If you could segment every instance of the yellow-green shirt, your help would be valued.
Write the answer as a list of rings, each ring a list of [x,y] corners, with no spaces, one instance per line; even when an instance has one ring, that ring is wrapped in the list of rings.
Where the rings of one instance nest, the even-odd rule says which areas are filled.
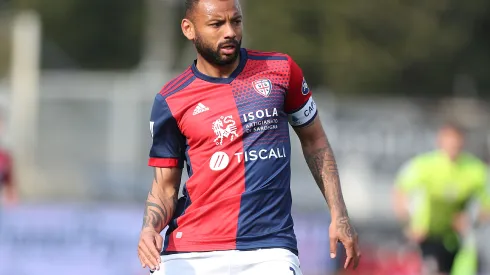
[[[447,155],[439,151],[434,151],[416,156],[404,165],[397,176],[395,183],[400,190],[408,194],[411,199],[411,224],[412,228],[427,232],[429,236],[442,237],[454,233],[452,223],[454,215],[465,210],[467,203],[476,198],[482,208],[490,210],[490,189],[488,185],[488,167],[483,162],[473,155],[466,153],[461,154],[456,161],[451,161]]]

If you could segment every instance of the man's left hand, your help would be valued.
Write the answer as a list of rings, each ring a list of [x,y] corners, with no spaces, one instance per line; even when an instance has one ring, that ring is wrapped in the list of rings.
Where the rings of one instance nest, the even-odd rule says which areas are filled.
[[[338,217],[331,217],[333,218],[329,228],[330,242],[330,247],[331,259],[336,257],[337,242],[341,242],[344,246],[346,250],[346,261],[344,265],[344,269],[348,269],[353,262],[353,269],[357,269],[361,255],[358,242],[358,235],[355,229],[351,224],[349,217],[345,216]]]

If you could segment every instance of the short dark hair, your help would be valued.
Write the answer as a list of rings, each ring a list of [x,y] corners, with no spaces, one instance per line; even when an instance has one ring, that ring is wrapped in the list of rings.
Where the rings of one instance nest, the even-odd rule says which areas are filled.
[[[197,4],[198,4],[199,0],[185,0],[185,17],[187,17],[188,18]]]

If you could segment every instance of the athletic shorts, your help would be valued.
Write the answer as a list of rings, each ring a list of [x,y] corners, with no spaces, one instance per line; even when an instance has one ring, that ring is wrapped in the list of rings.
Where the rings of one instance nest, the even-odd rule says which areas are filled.
[[[458,251],[457,250],[453,251],[448,250],[444,245],[442,241],[432,240],[426,240],[421,243],[420,247],[422,254],[423,259],[425,263],[433,262],[437,264],[436,268],[438,272],[446,273],[450,273],[456,256]]]
[[[161,256],[160,270],[153,271],[151,275],[302,275],[298,257],[293,253],[285,249],[274,248],[272,249],[265,249],[241,251],[235,250],[223,251],[203,252],[181,253]]]

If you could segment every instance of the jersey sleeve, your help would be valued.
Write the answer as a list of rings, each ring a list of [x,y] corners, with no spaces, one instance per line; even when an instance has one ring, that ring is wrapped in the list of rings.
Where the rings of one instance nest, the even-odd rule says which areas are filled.
[[[152,138],[152,143],[149,155],[149,160],[148,165],[154,167],[159,167],[163,168],[168,167],[183,167],[185,156],[185,138],[178,127],[176,119],[173,116],[166,101],[159,93],[155,98],[152,109],[150,120],[150,131]]]
[[[420,186],[423,182],[423,173],[422,166],[418,158],[414,158],[405,163],[400,169],[396,176],[395,183],[395,187],[404,192],[408,193],[412,192]]]
[[[286,94],[285,105],[285,111],[288,115],[290,125],[294,127],[299,127],[308,125],[317,116],[317,108],[312,96],[311,92],[300,68],[292,58],[288,57],[288,59],[290,70],[289,87]]]

